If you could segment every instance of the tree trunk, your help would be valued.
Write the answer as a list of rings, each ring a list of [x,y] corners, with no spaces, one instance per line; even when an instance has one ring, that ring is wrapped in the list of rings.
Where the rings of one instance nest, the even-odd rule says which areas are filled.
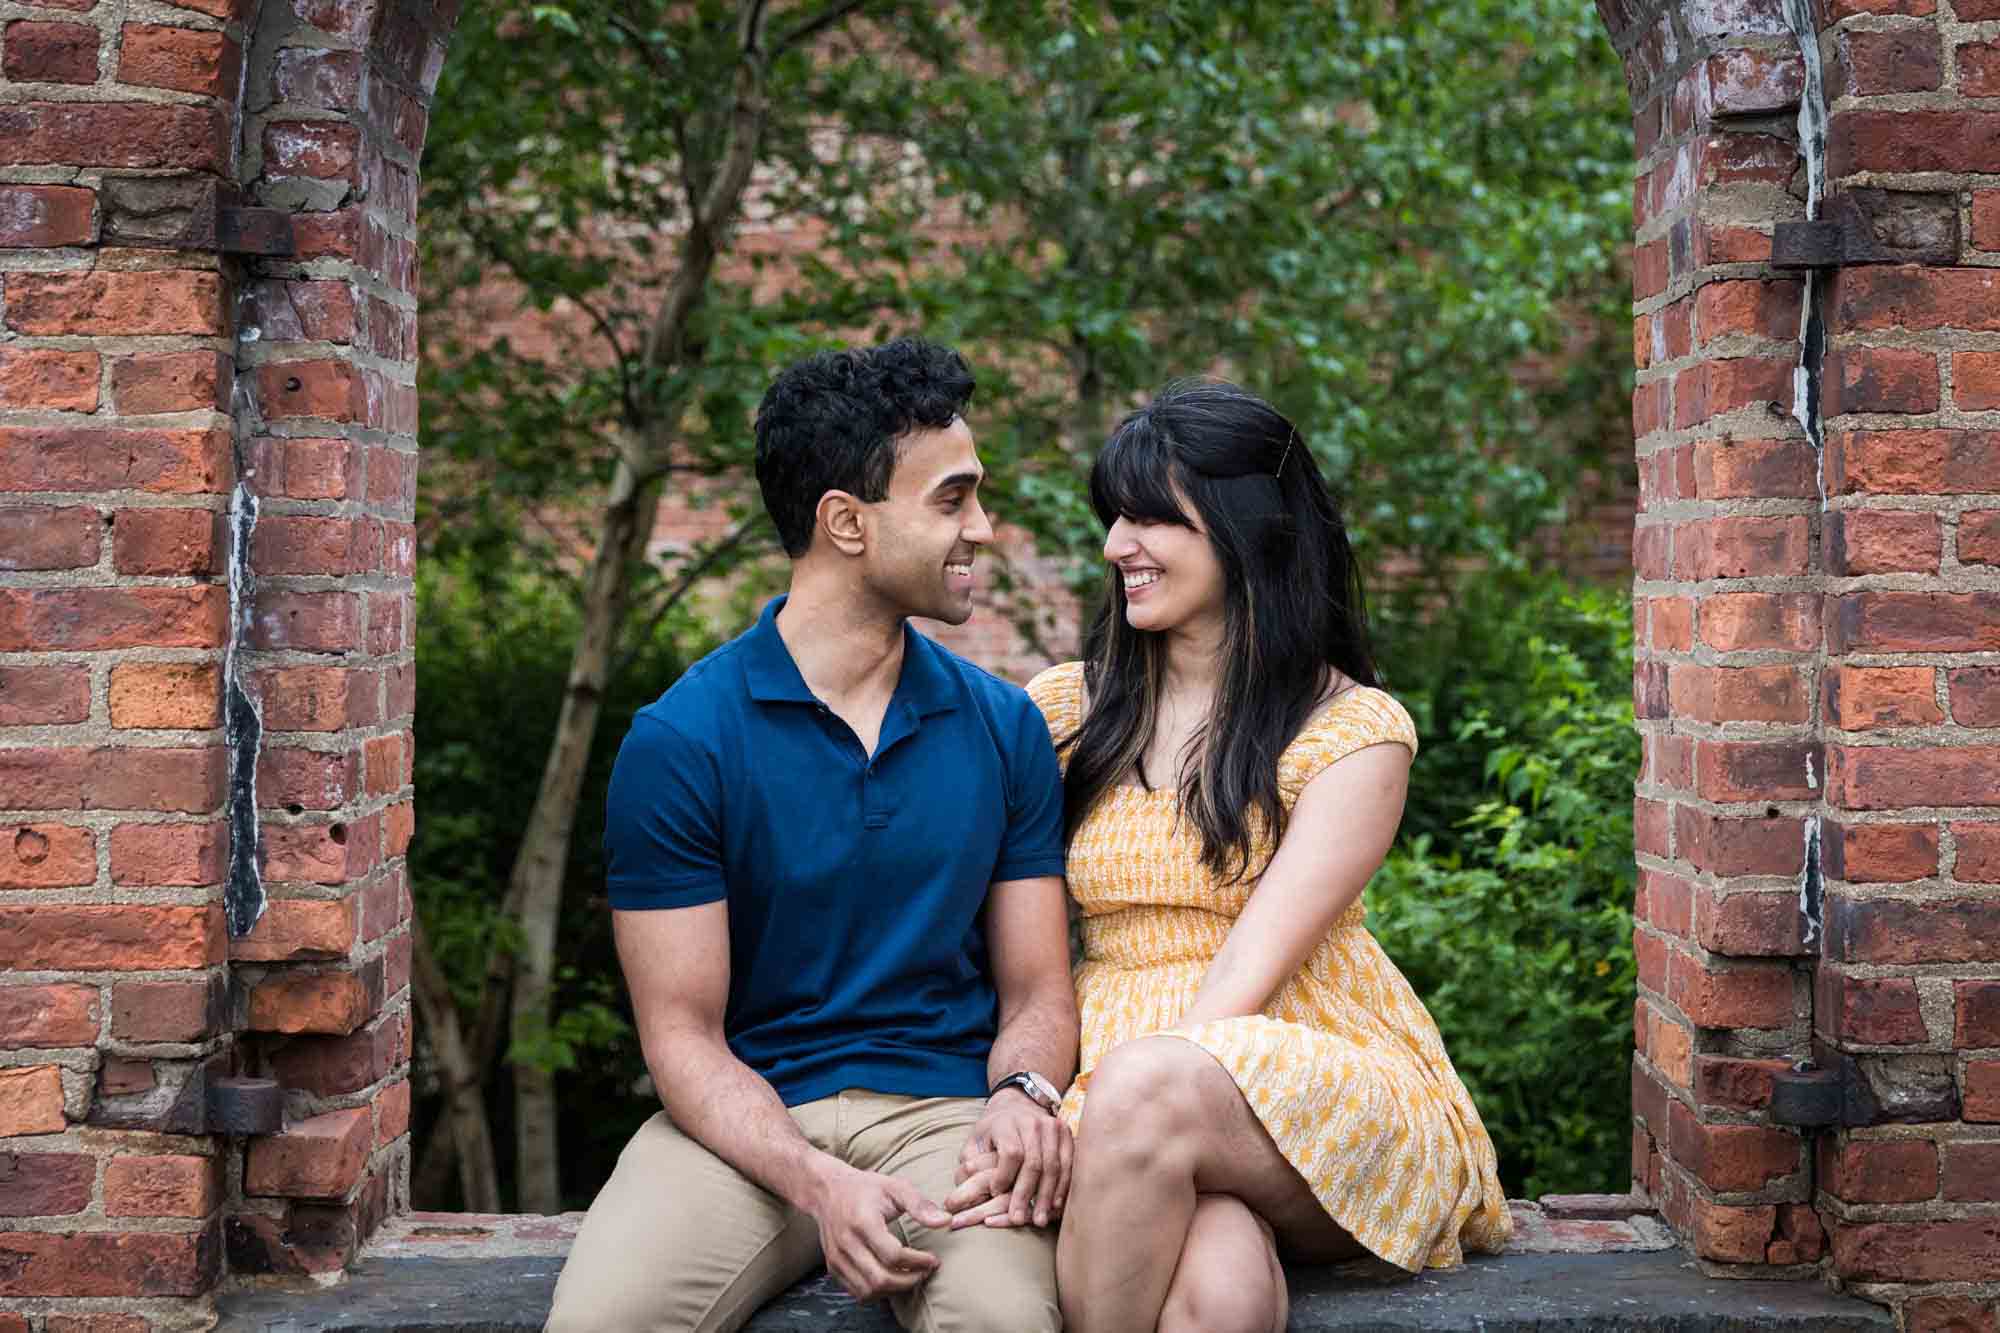
[[[582,628],[573,657],[555,737],[510,878],[508,897],[520,903],[521,949],[515,965],[511,1008],[516,1116],[517,1206],[522,1213],[554,1213],[562,1209],[557,1143],[558,1116],[552,1071],[532,1056],[546,1036],[564,875],[577,802],[599,717],[612,649],[626,613],[634,564],[644,559],[660,488],[658,478],[641,483],[621,460],[605,510],[585,598]]]
[[[456,1146],[465,1209],[474,1212],[499,1212],[500,1206],[496,1165],[484,1101],[484,1070],[470,1058],[463,1042],[457,1009],[444,974],[429,948],[420,922],[413,921],[412,994],[429,1044],[439,1064],[446,1093],[446,1109],[435,1130]]]

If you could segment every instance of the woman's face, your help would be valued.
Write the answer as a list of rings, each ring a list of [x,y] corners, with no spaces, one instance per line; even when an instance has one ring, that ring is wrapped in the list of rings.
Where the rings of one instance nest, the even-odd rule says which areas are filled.
[[[1182,496],[1184,511],[1190,513],[1194,526],[1119,517],[1109,531],[1102,551],[1121,576],[1126,599],[1126,620],[1133,629],[1155,632],[1194,628],[1208,621],[1219,627],[1224,615],[1225,595],[1223,571],[1206,532]]]

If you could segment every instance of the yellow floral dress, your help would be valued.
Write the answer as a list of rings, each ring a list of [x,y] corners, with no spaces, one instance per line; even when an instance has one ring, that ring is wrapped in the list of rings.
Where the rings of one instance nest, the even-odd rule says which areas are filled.
[[[1076,831],[1067,854],[1068,888],[1083,913],[1084,956],[1075,973],[1082,1027],[1080,1072],[1061,1109],[1073,1129],[1081,1120],[1092,1070],[1113,1046],[1144,1035],[1171,1034],[1200,1045],[1230,1073],[1254,1113],[1336,1222],[1375,1254],[1407,1270],[1457,1265],[1466,1251],[1497,1251],[1512,1230],[1490,1139],[1425,1007],[1364,925],[1365,905],[1357,900],[1259,1014],[1181,1026],[1180,1022],[1255,882],[1222,883],[1201,863],[1199,835],[1176,817],[1174,790],[1123,785],[1110,789]],[[1361,686],[1339,696],[1297,735],[1279,759],[1280,798],[1288,812],[1311,778],[1350,752],[1386,741],[1417,750],[1415,728],[1403,707],[1384,691]],[[1082,663],[1051,667],[1028,686],[1058,743],[1078,729],[1083,702]]]

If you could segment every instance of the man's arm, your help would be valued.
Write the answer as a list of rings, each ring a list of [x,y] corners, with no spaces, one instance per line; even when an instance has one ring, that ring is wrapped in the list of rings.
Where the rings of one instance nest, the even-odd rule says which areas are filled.
[[[945,1226],[949,1215],[904,1180],[855,1169],[814,1148],[800,1132],[774,1088],[730,1051],[722,1033],[730,969],[726,901],[679,908],[613,911],[613,927],[620,960],[633,1001],[644,1056],[660,1099],[676,1125],[739,1172],[816,1219],[828,1268],[855,1299],[866,1300],[919,1286],[938,1265],[935,1257],[902,1244],[886,1223],[906,1212],[927,1226]]]
[[[1075,1069],[1079,1024],[1069,966],[1067,906],[1061,877],[1045,876],[993,884],[988,894],[987,935],[1000,1021],[988,1065],[989,1085],[1014,1072],[1032,1070],[1064,1088]],[[1067,1196],[1074,1141],[1067,1127],[1017,1089],[1007,1089],[994,1096],[969,1138],[966,1162],[990,1154],[993,1161],[961,1182],[946,1204],[959,1209],[953,1224],[963,1226],[990,1219],[994,1225],[1047,1225],[1060,1213]]]

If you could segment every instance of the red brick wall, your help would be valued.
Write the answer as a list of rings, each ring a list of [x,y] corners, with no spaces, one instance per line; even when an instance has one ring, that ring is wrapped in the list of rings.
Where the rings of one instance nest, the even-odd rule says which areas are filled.
[[[415,167],[450,10],[346,0],[191,0],[155,24],[93,0],[60,0],[0,32],[0,685],[0,1330],[52,1333],[82,1316],[126,1314],[120,1328],[198,1323],[219,1274],[336,1270],[402,1191],[407,1169],[409,910],[401,859],[410,834]],[[1994,0],[1825,0],[1815,41],[1832,121],[1824,155],[1800,155],[1793,123],[1809,68],[1776,0],[1601,0],[1632,79],[1640,151],[1635,248],[1637,703],[1646,756],[1636,795],[1641,995],[1635,1016],[1634,1174],[1713,1272],[1830,1274],[1905,1309],[1910,1328],[1993,1320],[2000,1099],[2000,506],[2000,303],[2000,113],[1991,102],[2000,20]],[[1930,242],[1927,264],[1849,268],[1817,281],[1771,266],[1774,231],[1805,214],[1802,183],[1820,173],[1833,202],[1879,187],[1903,210],[1869,242]],[[272,1077],[285,1087],[285,1130],[241,1143],[207,1132],[203,1085],[228,1074]],[[1808,1059],[1845,1085],[1844,1124],[1806,1129],[1771,1115],[1772,1088]],[[225,698],[233,683],[261,708],[255,787],[232,838]],[[1822,311],[1829,343],[1815,441],[1790,413],[1803,301]],[[217,228],[205,201],[220,182],[289,217],[296,254],[254,256],[272,217]],[[229,939],[223,905],[253,897],[230,858],[249,851],[268,905],[254,931]],[[255,581],[232,615],[231,559]]]

